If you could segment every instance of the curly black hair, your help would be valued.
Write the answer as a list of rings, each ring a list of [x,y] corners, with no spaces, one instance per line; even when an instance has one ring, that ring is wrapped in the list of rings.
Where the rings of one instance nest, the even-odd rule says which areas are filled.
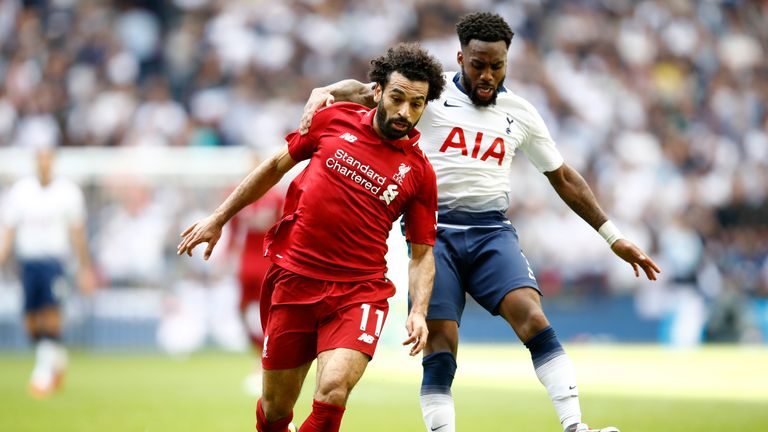
[[[368,75],[370,80],[380,85],[383,89],[386,85],[392,72],[398,72],[408,79],[415,81],[426,81],[428,85],[427,101],[431,101],[440,97],[446,85],[441,64],[436,58],[431,55],[417,43],[402,43],[388,49],[386,54],[371,61],[371,68]]]
[[[456,25],[457,32],[462,48],[467,46],[472,39],[488,42],[495,42],[503,40],[508,48],[514,35],[514,33],[504,19],[497,14],[485,12],[474,12],[461,17]]]

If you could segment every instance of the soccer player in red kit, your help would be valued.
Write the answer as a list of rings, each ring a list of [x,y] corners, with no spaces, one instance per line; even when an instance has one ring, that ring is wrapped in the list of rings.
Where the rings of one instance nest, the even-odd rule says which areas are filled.
[[[422,351],[427,337],[425,315],[434,277],[434,258],[432,254],[436,220],[436,181],[433,169],[418,146],[419,132],[414,128],[428,102],[439,97],[445,85],[440,63],[416,44],[401,44],[371,62],[370,80],[377,83],[373,97],[378,106],[372,110],[353,103],[339,103],[318,112],[306,136],[293,131],[287,138],[287,146],[256,168],[213,214],[184,230],[177,252],[190,254],[195,246],[206,241],[205,258],[209,257],[221,234],[222,227],[234,214],[263,195],[297,162],[309,159],[309,164],[289,186],[283,218],[269,231],[264,245],[273,264],[262,287],[261,306],[265,331],[263,393],[257,405],[256,430],[263,432],[295,431],[292,424],[293,408],[312,361],[317,358],[317,376],[312,413],[300,427],[300,432],[338,432],[349,393],[361,377],[376,348],[388,310],[387,299],[395,293],[395,287],[386,277],[386,241],[393,222],[403,215],[412,252],[409,268],[409,293],[412,304],[406,323],[411,356]]]
[[[244,208],[230,221],[229,252],[233,258],[237,258],[239,262],[238,275],[240,291],[239,311],[253,350],[259,360],[243,382],[243,388],[249,394],[256,396],[261,395],[262,381],[261,358],[263,349],[264,337],[260,316],[260,297],[262,283],[271,264],[270,259],[265,256],[263,247],[264,239],[270,227],[280,219],[284,203],[284,191],[276,188],[270,190],[260,199]],[[260,162],[256,157],[254,167]]]

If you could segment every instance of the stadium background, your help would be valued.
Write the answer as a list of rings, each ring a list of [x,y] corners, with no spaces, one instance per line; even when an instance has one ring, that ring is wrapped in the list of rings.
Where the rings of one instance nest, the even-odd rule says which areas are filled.
[[[541,112],[566,160],[586,177],[610,217],[664,268],[660,281],[652,284],[634,277],[594,232],[570,212],[522,155],[515,162],[510,215],[546,295],[545,309],[562,339],[585,351],[583,363],[600,365],[613,355],[648,360],[623,364],[662,369],[671,352],[657,347],[692,349],[691,363],[754,371],[744,378],[704,368],[708,380],[717,375],[735,394],[765,402],[768,370],[764,346],[768,333],[768,1],[500,1],[480,0],[320,1],[191,0],[151,1],[0,0],[0,198],[16,178],[33,172],[31,150],[45,145],[61,148],[57,171],[81,184],[87,195],[89,240],[102,288],[90,298],[68,289],[66,342],[80,350],[81,362],[98,371],[100,357],[145,354],[148,370],[167,352],[177,357],[202,350],[245,352],[245,341],[236,318],[232,259],[221,255],[208,264],[174,256],[179,229],[212,209],[248,170],[252,159],[272,153],[295,126],[311,88],[349,77],[365,80],[369,60],[397,41],[419,41],[454,71],[458,46],[453,25],[459,16],[473,10],[493,10],[505,17],[515,31],[506,85],[532,102]],[[30,351],[21,329],[19,291],[11,263],[0,269],[0,367],[25,377]],[[471,305],[462,326],[462,341],[485,343],[477,355],[496,366],[522,349],[506,326]],[[391,275],[400,288],[392,307],[404,316],[405,261],[402,240],[395,234],[390,242]],[[396,351],[403,321],[394,313],[389,321],[383,358]],[[24,388],[5,380],[4,397],[19,398]],[[248,368],[247,353],[221,359]],[[768,419],[750,414],[759,424],[741,430],[768,430]],[[624,343],[643,343],[653,354],[637,354]],[[709,343],[728,343],[727,354],[711,354]],[[418,382],[418,363],[410,362],[411,378]],[[637,388],[632,380],[618,381],[617,388]],[[62,397],[76,397],[73,382]]]

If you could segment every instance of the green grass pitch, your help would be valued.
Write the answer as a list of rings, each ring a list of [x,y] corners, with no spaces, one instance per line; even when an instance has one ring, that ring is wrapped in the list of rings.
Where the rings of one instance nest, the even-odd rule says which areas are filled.
[[[253,410],[257,399],[242,394],[240,384],[252,361],[247,354],[202,353],[183,360],[151,354],[103,354],[76,351],[63,390],[45,401],[33,400],[25,391],[32,360],[31,354],[0,354],[0,432],[56,432],[125,431],[140,432],[255,431]],[[768,352],[767,348],[709,347],[693,351],[674,351],[652,346],[593,346],[571,345],[567,349],[577,367],[584,420],[596,426],[616,425],[624,432],[725,432],[768,432]],[[523,346],[465,346],[461,347],[458,373],[454,386],[458,431],[559,432],[560,427],[543,388],[536,379]],[[342,426],[342,431],[423,431],[418,400],[420,361],[404,355],[405,349],[383,347],[352,394]],[[307,416],[315,377],[309,376],[295,411],[299,423]]]

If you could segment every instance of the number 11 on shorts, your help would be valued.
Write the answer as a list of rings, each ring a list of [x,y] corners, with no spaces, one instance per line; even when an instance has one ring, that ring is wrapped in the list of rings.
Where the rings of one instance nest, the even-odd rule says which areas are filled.
[[[361,307],[362,311],[362,315],[360,327],[360,330],[366,331],[369,316],[371,308],[370,304],[362,304]],[[380,334],[383,325],[384,315],[384,311],[378,309],[374,309],[374,312],[377,316],[377,320],[375,332],[375,336],[378,337]]]

